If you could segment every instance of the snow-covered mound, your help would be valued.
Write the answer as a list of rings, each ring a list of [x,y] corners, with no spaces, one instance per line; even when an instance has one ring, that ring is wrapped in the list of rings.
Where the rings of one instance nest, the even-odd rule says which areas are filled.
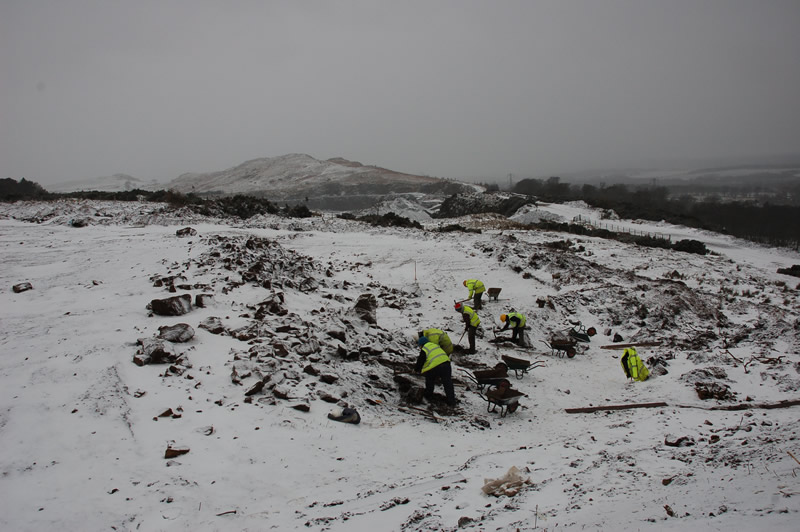
[[[430,213],[435,211],[441,203],[441,199],[422,194],[408,194],[406,195],[391,196],[381,201],[374,206],[367,209],[360,210],[353,214],[357,216],[371,215],[372,214],[381,215],[393,213],[401,217],[422,223],[430,221],[431,217]]]

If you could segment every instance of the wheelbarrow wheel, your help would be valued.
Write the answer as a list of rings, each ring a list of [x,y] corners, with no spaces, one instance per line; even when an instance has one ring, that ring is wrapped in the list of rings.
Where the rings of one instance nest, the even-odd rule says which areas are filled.
[[[568,358],[573,358],[576,354],[576,348],[574,347],[570,347],[566,349],[566,353]]]
[[[512,403],[507,406],[507,412],[512,413],[516,411],[518,407],[518,403]]]

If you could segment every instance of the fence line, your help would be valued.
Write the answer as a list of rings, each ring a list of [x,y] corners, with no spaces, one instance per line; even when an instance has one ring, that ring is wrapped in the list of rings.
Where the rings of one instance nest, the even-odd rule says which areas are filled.
[[[574,223],[592,228],[606,230],[612,232],[630,234],[634,236],[639,236],[671,241],[671,234],[659,233],[653,233],[646,231],[638,230],[621,226],[615,226],[609,223],[598,223],[591,219],[579,215],[573,218]]]

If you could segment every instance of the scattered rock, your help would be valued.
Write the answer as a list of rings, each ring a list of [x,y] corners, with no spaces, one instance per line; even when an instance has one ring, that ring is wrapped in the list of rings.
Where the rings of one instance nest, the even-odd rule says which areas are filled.
[[[255,320],[263,321],[267,315],[284,316],[288,314],[288,309],[284,306],[285,299],[284,295],[281,291],[276,293],[272,294],[265,300],[258,304],[258,308],[255,315]]]
[[[201,322],[198,327],[206,330],[213,334],[221,334],[225,332],[225,328],[220,318],[218,317],[208,317]]]
[[[198,233],[197,232],[194,228],[189,227],[185,227],[176,231],[176,235],[179,237],[185,237],[194,236]]]
[[[311,340],[307,341],[296,347],[295,352],[302,357],[306,357],[311,354],[319,352],[321,347],[319,342],[315,339],[312,338]]]
[[[695,445],[694,439],[688,436],[675,437],[671,435],[667,435],[664,440],[664,444],[671,447],[686,447]]]
[[[191,296],[187,294],[163,299],[155,299],[151,301],[150,308],[154,314],[164,316],[178,316],[186,314],[192,310],[192,300]]]
[[[158,338],[176,343],[183,343],[187,342],[193,338],[195,334],[194,328],[185,323],[180,323],[170,326],[163,326],[159,327],[159,333]]]
[[[650,369],[650,375],[651,379],[653,377],[665,375],[669,373],[665,366],[659,364],[654,366]]]
[[[377,325],[377,299],[374,294],[366,293],[359,296],[353,309],[356,315],[366,322],[373,325]]]
[[[248,397],[260,393],[263,389],[266,383],[270,380],[270,376],[266,376],[266,377],[259,379],[251,385],[247,391],[245,392],[245,396]]]
[[[169,459],[177,457],[184,454],[186,454],[191,450],[187,447],[172,447],[171,445],[166,448],[164,458]]]
[[[332,337],[342,342],[346,342],[346,333],[345,329],[341,328],[334,328],[336,329],[331,329],[325,332],[327,335]]]
[[[214,296],[211,294],[197,294],[195,297],[195,306],[202,308],[206,308],[212,306],[214,302]]]
[[[69,224],[71,227],[80,228],[85,227],[91,223],[91,220],[88,218],[76,218],[71,220],[70,220]]]
[[[15,285],[13,285],[12,289],[14,293],[20,293],[25,291],[30,290],[33,288],[30,282],[23,282],[23,283],[19,283]]]
[[[349,408],[343,408],[330,412],[327,417],[330,419],[344,423],[359,424],[361,419],[359,413],[355,409]]]
[[[165,344],[161,339],[150,339],[146,338],[139,340],[141,347],[133,357],[134,363],[140,366],[149,364],[170,363],[174,363],[179,359],[179,355],[174,352],[170,344]]]
[[[272,391],[274,396],[280,399],[286,400],[290,398],[291,391],[289,387],[285,386],[276,386]]]
[[[319,398],[324,401],[330,403],[336,403],[341,399],[327,392],[320,392],[319,394]]]
[[[723,368],[716,366],[710,366],[702,368],[698,368],[681,375],[681,380],[691,384],[702,381],[719,380],[726,380],[728,377],[726,372]]]
[[[711,399],[724,400],[734,400],[736,396],[735,392],[732,391],[728,385],[716,382],[697,382],[695,385],[695,389],[700,399],[705,400]]]

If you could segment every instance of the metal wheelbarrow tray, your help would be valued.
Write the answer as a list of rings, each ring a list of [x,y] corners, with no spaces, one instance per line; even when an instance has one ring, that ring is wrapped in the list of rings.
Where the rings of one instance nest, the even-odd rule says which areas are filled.
[[[516,411],[519,405],[519,399],[526,395],[520,391],[511,389],[507,380],[496,387],[487,392],[485,398],[488,404],[487,408],[487,412],[496,412],[499,406],[500,417],[505,417],[507,413]]]
[[[490,287],[487,291],[487,295],[489,299],[490,300],[494,299],[493,300],[497,301],[502,288],[496,287]]]
[[[586,343],[590,342],[591,337],[596,334],[596,330],[593,326],[587,329],[581,324],[579,323],[566,331],[568,335],[574,339],[579,342]]]
[[[577,354],[576,343],[577,345],[577,340],[568,337],[558,336],[554,336],[548,341],[543,341],[551,350],[553,354],[557,354],[560,356],[566,354],[568,358],[572,358]]]
[[[544,361],[531,362],[527,360],[514,357],[507,355],[502,355],[502,360],[508,368],[514,370],[517,379],[521,379],[528,371],[545,365]]]
[[[499,363],[492,369],[480,370],[476,370],[471,373],[463,369],[460,370],[465,373],[469,379],[473,381],[478,387],[479,394],[482,394],[484,388],[489,388],[496,386],[502,382],[507,380],[508,374],[507,366],[503,363]]]

